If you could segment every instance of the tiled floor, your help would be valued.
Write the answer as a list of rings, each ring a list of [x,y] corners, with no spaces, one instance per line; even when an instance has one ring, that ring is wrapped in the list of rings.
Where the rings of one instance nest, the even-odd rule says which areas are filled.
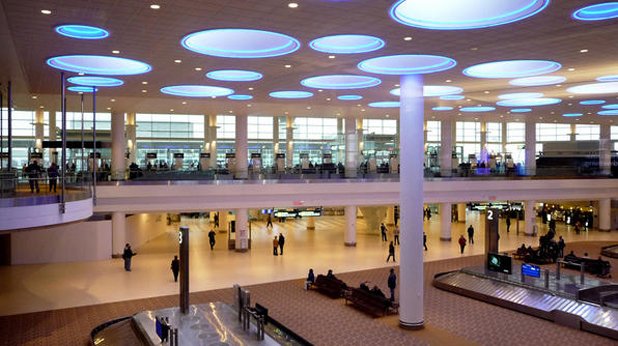
[[[367,230],[363,219],[358,219],[356,247],[345,247],[343,243],[345,219],[342,215],[316,218],[316,230],[306,231],[306,219],[293,220],[280,224],[275,223],[274,230],[266,230],[264,222],[253,222],[252,227],[252,250],[244,254],[225,249],[225,234],[218,234],[215,250],[210,252],[206,235],[210,225],[196,219],[183,219],[181,224],[189,226],[191,231],[191,279],[190,288],[192,292],[231,287],[235,283],[246,285],[274,282],[304,277],[311,266],[318,274],[332,268],[336,273],[386,267],[388,245],[380,240],[377,230]],[[173,225],[168,232],[138,249],[139,255],[133,258],[133,272],[124,272],[121,259],[94,262],[0,267],[0,315],[6,315],[104,303],[173,294],[178,291],[178,284],[174,283],[169,267],[171,260],[177,249],[177,225]],[[476,229],[476,244],[467,246],[464,256],[478,255],[484,253],[483,228],[477,212],[468,212],[467,223],[452,224],[452,242],[439,241],[440,221],[437,215],[425,222],[429,251],[425,252],[425,261],[461,257],[456,240],[471,223]],[[559,225],[558,234],[563,236],[567,242],[579,240],[618,241],[618,234],[590,231],[576,236],[572,230]],[[500,244],[502,250],[514,249],[523,243],[536,245],[539,239],[516,234],[516,224],[511,225],[511,232],[506,235],[503,219]],[[285,255],[276,257],[272,255],[272,237],[282,231],[286,237]],[[538,226],[542,234],[545,228],[542,224]]]

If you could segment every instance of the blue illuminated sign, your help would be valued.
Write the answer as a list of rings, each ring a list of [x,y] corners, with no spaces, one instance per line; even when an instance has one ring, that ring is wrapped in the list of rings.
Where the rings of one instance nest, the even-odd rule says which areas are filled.
[[[90,40],[103,39],[109,36],[109,32],[101,28],[96,27],[92,26],[80,25],[68,24],[70,25],[61,25],[56,27],[55,30],[58,34],[71,38],[82,39]]]
[[[579,102],[580,105],[599,105],[604,104],[607,102],[604,100],[584,100]]]
[[[186,97],[214,97],[227,96],[233,94],[234,90],[227,88],[213,86],[199,85],[177,85],[175,86],[167,86],[160,89],[162,93],[170,95]]]
[[[532,109],[530,108],[515,108],[510,110],[511,113],[527,113],[532,111]]]
[[[280,33],[253,29],[231,28],[226,29],[214,29],[202,31],[190,34],[184,37],[181,41],[181,45],[187,49],[202,54],[221,57],[236,58],[261,58],[281,56],[292,53],[299,49],[301,45],[297,39]]]
[[[325,75],[323,76],[318,76],[307,78],[301,81],[301,85],[312,88],[323,89],[356,89],[373,87],[381,84],[381,80],[374,77],[358,75]]]
[[[572,15],[572,17],[578,20],[585,21],[596,21],[609,19],[618,18],[618,2],[607,2],[589,6],[576,10]]]
[[[249,100],[253,99],[253,97],[252,95],[237,94],[233,95],[227,96],[228,99],[233,100],[243,101],[244,100]]]
[[[379,102],[373,102],[368,104],[369,107],[376,108],[396,108],[400,107],[400,102],[396,101],[381,101]]]
[[[561,68],[561,64],[553,61],[539,60],[509,60],[507,61],[497,61],[475,65],[464,69],[463,73],[469,77],[480,78],[514,78],[532,76],[550,73],[558,70]]]
[[[562,115],[562,116],[567,117],[576,117],[583,116],[583,113],[565,113],[563,114]]]
[[[436,106],[438,107],[433,107],[432,110],[437,111],[448,111],[453,110],[453,107],[445,106]]]
[[[496,108],[495,107],[485,106],[478,106],[474,107],[464,107],[460,108],[460,111],[463,112],[488,112],[496,110]]]
[[[298,99],[309,98],[313,96],[314,94],[310,92],[304,91],[276,91],[274,92],[269,93],[269,97],[270,96],[274,98],[291,99]]]
[[[310,42],[309,45],[314,50],[327,53],[338,54],[349,54],[362,53],[374,51],[384,47],[385,44],[383,40],[374,36],[346,34],[347,35],[335,35],[318,38]]]
[[[222,81],[255,81],[260,79],[264,76],[261,73],[253,71],[243,70],[217,70],[206,73],[206,77],[212,79]]]
[[[521,273],[526,276],[538,278],[540,278],[541,272],[541,268],[538,266],[531,264],[526,263],[522,263],[521,268]]]
[[[379,74],[394,75],[402,75],[425,74],[438,72],[450,69],[456,66],[456,61],[447,57],[432,55],[392,55],[373,58],[362,61],[356,66],[362,71]]]
[[[146,73],[152,70],[151,66],[140,61],[117,57],[93,55],[67,55],[49,58],[46,62],[51,67],[62,70],[71,72],[98,75],[133,75]]]
[[[66,80],[73,84],[85,86],[110,87],[114,87],[123,85],[124,83],[122,80],[114,78],[106,77],[84,76],[74,76],[76,77],[71,77]]]
[[[340,100],[346,101],[361,100],[363,97],[360,95],[341,95],[337,97]]]

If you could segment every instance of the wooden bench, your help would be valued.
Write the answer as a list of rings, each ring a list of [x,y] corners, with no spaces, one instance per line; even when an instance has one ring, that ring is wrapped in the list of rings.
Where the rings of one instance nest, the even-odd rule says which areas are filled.
[[[398,305],[393,303],[387,298],[379,296],[360,288],[353,288],[345,297],[346,304],[350,301],[357,308],[362,311],[376,317],[386,315],[390,313],[396,313],[397,311]]]
[[[344,293],[347,289],[347,285],[342,281],[338,279],[334,278],[329,278],[326,276],[321,274],[317,276],[316,280],[313,285],[319,292],[328,296],[332,298],[339,298],[343,297]]]

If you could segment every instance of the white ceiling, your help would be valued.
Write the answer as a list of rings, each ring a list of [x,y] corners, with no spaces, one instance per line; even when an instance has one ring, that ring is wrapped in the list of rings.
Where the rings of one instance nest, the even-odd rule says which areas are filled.
[[[618,74],[618,20],[579,22],[570,18],[574,10],[590,4],[589,0],[555,0],[540,14],[516,23],[484,29],[457,31],[431,31],[404,26],[389,18],[388,10],[395,1],[375,0],[328,1],[324,0],[297,0],[299,7],[291,10],[282,0],[155,0],[151,1],[91,0],[1,0],[0,27],[0,81],[13,80],[16,87],[15,103],[18,109],[33,109],[42,106],[49,110],[59,110],[60,72],[44,64],[47,57],[69,54],[88,54],[111,55],[111,50],[120,50],[119,56],[144,61],[153,66],[153,71],[144,75],[121,77],[127,83],[119,88],[101,89],[97,97],[98,111],[104,111],[109,107],[122,112],[168,112],[172,109],[179,114],[207,114],[222,113],[283,115],[285,111],[293,115],[380,117],[398,117],[398,109],[373,109],[366,106],[368,102],[398,100],[388,92],[398,83],[398,77],[380,76],[383,85],[369,89],[319,92],[300,86],[300,80],[310,76],[338,73],[366,74],[356,68],[356,63],[371,57],[395,54],[432,54],[449,56],[458,62],[458,66],[448,71],[426,76],[426,85],[439,85],[450,79],[453,85],[464,87],[464,93],[471,101],[444,101],[429,97],[426,102],[426,118],[489,119],[524,119],[528,118],[574,122],[610,122],[612,117],[596,116],[601,106],[580,106],[577,101],[596,97],[618,104],[617,94],[568,98],[567,87],[593,81],[601,75]],[[184,49],[179,42],[188,33],[211,28],[251,28],[281,32],[299,39],[303,45],[299,51],[282,57],[259,59],[233,59],[205,56]],[[509,85],[506,79],[475,79],[464,76],[461,71],[470,65],[502,59],[547,59],[562,63],[563,69],[552,74],[566,76],[569,80],[560,87],[517,87]],[[479,114],[430,111],[433,106],[495,105],[497,94],[537,90],[549,97],[563,98],[561,105],[533,107],[533,113],[507,114],[509,108],[497,107],[496,112]],[[376,35],[386,41],[386,47],[372,53],[341,55],[329,60],[328,54],[314,51],[306,44],[315,37],[345,33]],[[163,86],[174,84],[203,84],[227,87],[256,96],[251,102],[222,99],[187,99],[163,95],[158,90]],[[103,40],[77,40],[59,36],[52,28],[66,23],[100,26],[110,31],[111,36]],[[254,82],[221,82],[208,79],[203,75],[208,71],[222,68],[249,69],[264,73],[264,79]],[[316,93],[314,98],[288,101],[271,99],[267,94],[274,90],[308,90]],[[360,101],[338,101],[336,95],[359,93],[366,97]],[[562,118],[561,113],[592,112],[579,120]],[[69,109],[79,109],[79,98],[75,96],[68,100]],[[159,11],[150,9],[151,2],[161,4]],[[52,15],[40,14],[42,9],[52,9]],[[403,41],[406,36],[414,37],[411,41]],[[174,59],[182,59],[182,64],[175,64]],[[86,96],[90,108],[90,96]]]

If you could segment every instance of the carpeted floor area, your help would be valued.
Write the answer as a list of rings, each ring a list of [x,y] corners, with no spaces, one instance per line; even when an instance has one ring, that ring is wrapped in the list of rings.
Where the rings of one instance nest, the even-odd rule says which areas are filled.
[[[560,326],[554,323],[436,289],[430,283],[436,273],[457,269],[466,266],[483,264],[483,255],[425,263],[425,329],[418,331],[408,331],[398,328],[398,315],[376,318],[372,318],[345,304],[343,299],[331,299],[314,291],[304,291],[302,279],[249,286],[253,301],[268,307],[271,315],[308,340],[317,345],[509,345],[533,344],[554,345],[615,345],[615,341],[592,334]],[[35,313],[0,317],[0,345],[84,345],[88,343],[90,330],[99,324],[118,317],[130,315],[143,310],[163,308],[179,304],[177,295]],[[385,268],[338,274],[334,268],[338,277],[353,287],[364,281],[377,285],[385,292],[388,269]],[[232,302],[232,288],[195,293],[191,295],[191,303],[204,303],[214,301]],[[570,243],[568,249],[574,249],[578,253],[586,250],[594,257],[598,256],[598,250],[603,243]]]

